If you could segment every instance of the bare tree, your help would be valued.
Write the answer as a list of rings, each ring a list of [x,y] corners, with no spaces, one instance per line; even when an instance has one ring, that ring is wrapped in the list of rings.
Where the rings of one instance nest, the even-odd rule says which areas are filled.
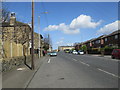
[[[7,8],[7,7],[4,2],[0,3],[2,4],[0,8],[1,12],[2,12],[1,15],[0,20],[3,22],[5,22],[9,20],[9,15],[10,13],[8,9]]]
[[[50,48],[48,47],[52,45],[52,41],[49,34],[45,34],[44,37],[44,47],[42,47],[46,50],[47,50]]]

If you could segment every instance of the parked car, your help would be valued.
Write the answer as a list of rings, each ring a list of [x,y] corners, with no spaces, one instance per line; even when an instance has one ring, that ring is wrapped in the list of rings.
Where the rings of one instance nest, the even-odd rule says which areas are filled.
[[[79,53],[77,54],[84,55],[84,51],[81,50],[77,52]]]
[[[49,55],[52,56],[57,56],[57,52],[50,52]]]
[[[112,59],[116,59],[114,58],[119,59],[120,59],[120,49],[114,49],[112,52],[112,56],[111,54]]]
[[[75,50],[71,53],[76,54],[77,54],[79,53]]]
[[[72,53],[73,51],[71,49],[69,53]]]
[[[65,53],[69,53],[70,51],[70,49],[66,49],[65,52]]]
[[[50,55],[50,52],[47,52],[47,55]]]

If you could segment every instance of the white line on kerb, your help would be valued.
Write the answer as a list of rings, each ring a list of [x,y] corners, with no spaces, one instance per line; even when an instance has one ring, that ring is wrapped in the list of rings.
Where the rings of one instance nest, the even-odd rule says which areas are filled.
[[[106,71],[99,68],[97,68],[98,70],[108,74],[118,78],[120,78],[120,77],[116,75]]]
[[[49,58],[48,63],[50,63],[50,59]]]

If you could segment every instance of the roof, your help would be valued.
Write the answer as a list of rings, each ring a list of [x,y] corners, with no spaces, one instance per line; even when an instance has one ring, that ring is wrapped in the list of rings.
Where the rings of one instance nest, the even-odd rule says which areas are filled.
[[[98,39],[99,37],[98,38],[94,38],[86,41],[80,44],[90,43],[88,42],[90,42]]]
[[[120,33],[120,30],[117,30],[113,32],[110,34],[105,36],[110,36]]]

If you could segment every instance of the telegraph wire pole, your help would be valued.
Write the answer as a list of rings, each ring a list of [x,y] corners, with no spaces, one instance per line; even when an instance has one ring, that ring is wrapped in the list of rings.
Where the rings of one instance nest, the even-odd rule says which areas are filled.
[[[32,0],[32,26],[31,39],[32,46],[31,51],[31,69],[34,70],[34,0]]]

